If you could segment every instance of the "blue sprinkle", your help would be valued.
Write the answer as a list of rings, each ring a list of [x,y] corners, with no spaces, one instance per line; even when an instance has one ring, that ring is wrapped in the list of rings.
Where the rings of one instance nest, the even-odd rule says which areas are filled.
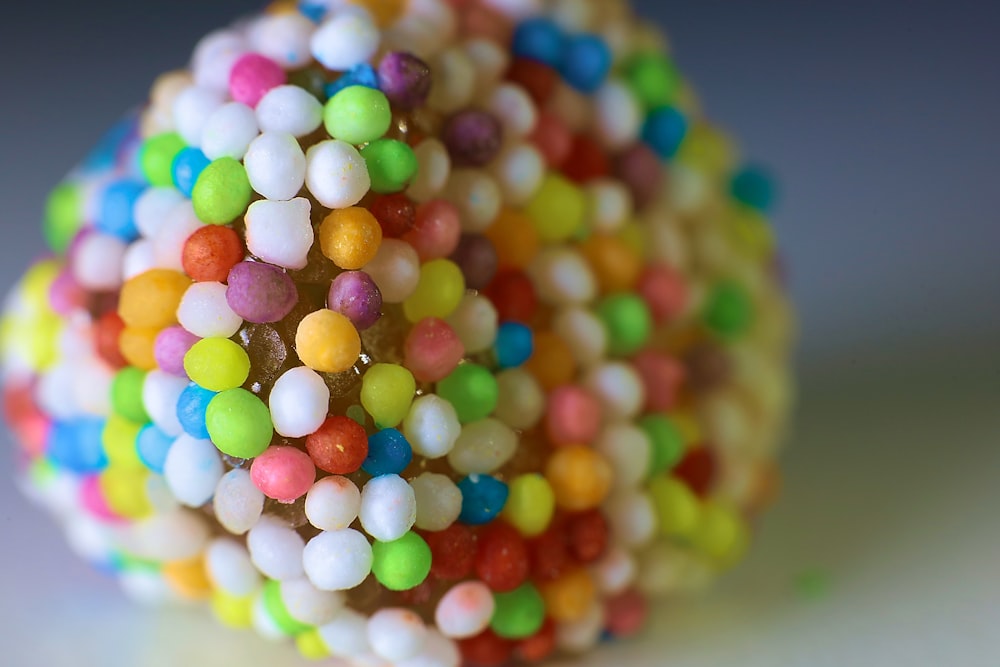
[[[168,451],[175,439],[167,434],[153,424],[144,427],[138,435],[136,443],[137,453],[139,458],[145,466],[154,472],[162,474],[165,460]]]
[[[177,415],[183,429],[186,433],[195,438],[206,439],[210,438],[206,423],[206,414],[208,405],[217,393],[203,388],[195,383],[191,383],[180,395],[177,406]]]
[[[172,164],[172,175],[174,184],[186,197],[190,197],[196,182],[200,174],[211,162],[200,149],[192,147],[186,147],[179,152]]]
[[[462,504],[459,520],[467,525],[482,525],[490,522],[501,512],[506,502],[509,491],[506,484],[489,475],[481,475],[473,474],[462,479],[457,485],[462,494]]]
[[[324,89],[328,98],[332,97],[337,93],[346,88],[353,86],[362,86],[375,89],[379,88],[378,76],[376,70],[368,63],[358,64],[335,81],[327,84]]]
[[[516,322],[504,322],[498,328],[494,346],[496,356],[498,364],[501,368],[510,368],[519,366],[527,361],[533,353],[533,339],[531,329],[523,324]]]
[[[103,446],[102,436],[106,421],[98,418],[82,418],[69,421],[55,422],[49,434],[46,449],[49,460],[60,467],[76,473],[95,473],[104,469],[108,463]]]
[[[387,474],[400,474],[408,466],[412,459],[412,450],[410,445],[403,434],[394,428],[387,428],[376,432],[368,437],[368,455],[361,468],[374,477]]]
[[[120,180],[110,184],[105,190],[101,202],[101,210],[95,225],[99,231],[116,236],[127,242],[135,240],[139,234],[133,215],[135,202],[146,189],[146,185],[137,181],[127,180]]]
[[[563,57],[565,38],[559,26],[552,19],[540,18],[533,18],[520,23],[515,30],[511,46],[514,55],[534,60],[558,68]]]
[[[568,84],[583,93],[594,93],[604,82],[612,65],[612,58],[611,53],[606,43],[597,36],[585,34],[571,37],[566,45],[560,69],[561,74]]]
[[[768,212],[774,204],[775,196],[775,188],[773,178],[767,169],[759,165],[744,165],[732,178],[730,189],[733,197],[737,200],[761,212]]]
[[[648,115],[642,130],[642,138],[662,159],[667,160],[675,155],[687,133],[687,121],[681,112],[672,107],[665,106],[656,109]]]
[[[321,2],[315,2],[303,1],[299,3],[298,8],[301,14],[315,23],[320,23],[325,16],[327,9],[325,4]]]

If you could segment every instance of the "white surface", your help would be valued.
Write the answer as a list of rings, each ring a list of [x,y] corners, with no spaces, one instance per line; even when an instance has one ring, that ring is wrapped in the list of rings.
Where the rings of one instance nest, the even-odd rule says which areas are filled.
[[[704,598],[661,606],[643,638],[603,649],[592,658],[565,663],[583,667],[624,666],[716,667],[934,666],[993,667],[1000,663],[1000,583],[995,564],[1000,548],[1000,524],[997,520],[1000,419],[997,351],[977,355],[975,346],[951,346],[964,352],[936,359],[923,351],[883,345],[882,352],[849,356],[806,368],[803,379],[803,400],[795,436],[785,458],[786,485],[778,504],[768,515],[748,560]],[[0,663],[12,667],[184,667],[306,665],[288,644],[270,644],[250,633],[223,629],[203,610],[142,608],[128,601],[111,581],[71,556],[54,524],[19,496],[11,483],[0,486],[0,520],[6,532],[0,586],[5,593],[0,604]],[[827,595],[811,599],[795,591],[795,576],[813,568],[830,574]]]

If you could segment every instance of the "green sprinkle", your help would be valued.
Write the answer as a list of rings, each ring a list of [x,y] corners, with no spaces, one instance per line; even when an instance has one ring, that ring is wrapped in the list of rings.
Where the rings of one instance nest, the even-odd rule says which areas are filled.
[[[409,370],[397,364],[385,363],[378,363],[369,368],[363,376],[360,399],[363,406],[372,417],[377,428],[386,428],[395,426],[401,422],[408,412],[416,390],[415,380]]]
[[[681,460],[685,448],[682,433],[671,420],[662,414],[650,414],[640,419],[638,424],[650,439],[651,447],[651,456],[649,476],[654,476],[676,465]]]
[[[356,145],[372,142],[381,137],[388,131],[392,118],[390,106],[386,96],[379,90],[362,86],[350,86],[336,93],[324,106],[324,124],[331,137]]]
[[[395,591],[409,590],[421,584],[427,577],[430,571],[432,557],[430,548],[418,534],[410,531],[398,539],[390,542],[375,541],[372,546],[373,556],[372,571],[379,582],[385,587]]]
[[[126,367],[118,372],[113,379],[111,389],[111,396],[112,408],[115,413],[131,421],[144,424],[150,421],[149,416],[144,406],[142,394],[143,386],[147,373],[137,367]]]
[[[652,320],[647,304],[639,295],[628,293],[621,293],[608,296],[597,307],[597,313],[605,325],[609,339],[609,352],[616,356],[628,356],[638,351],[647,342],[652,330]]]
[[[195,184],[191,197],[196,215],[202,221],[209,224],[226,224],[243,215],[248,208],[252,195],[252,191],[244,166],[232,157],[222,157],[210,163],[200,174]]]
[[[273,428],[269,411],[262,401],[253,394],[241,388],[233,388],[217,394],[208,405],[206,416],[206,424],[210,437],[218,449],[224,453],[237,458],[246,459],[254,458],[263,452],[269,445],[273,435]]]
[[[241,386],[247,379],[251,365],[247,352],[238,344],[229,339],[221,338],[206,338],[195,343],[184,356],[184,367],[190,379],[209,391],[219,392]]]
[[[464,423],[477,421],[491,415],[497,404],[499,391],[496,379],[490,371],[483,366],[472,363],[462,363],[452,373],[440,381],[437,386],[437,393],[451,403],[455,409],[460,422]]]
[[[724,338],[737,337],[748,330],[753,318],[753,306],[746,291],[740,284],[730,281],[724,281],[715,285],[707,299],[707,303],[702,315],[704,323],[711,331]]]
[[[508,484],[508,497],[503,509],[503,516],[506,521],[518,529],[521,534],[527,537],[540,535],[550,524],[555,508],[555,495],[547,479],[538,473],[526,473],[515,478]]]
[[[262,599],[265,609],[278,628],[285,634],[295,636],[308,630],[312,627],[295,619],[288,611],[281,597],[281,584],[277,581],[268,579],[263,588]]]
[[[794,580],[794,587],[797,593],[802,597],[809,600],[818,600],[826,597],[829,595],[831,584],[829,572],[821,568],[810,568],[799,573]]]
[[[361,155],[365,159],[371,182],[371,190],[379,194],[388,194],[402,191],[409,183],[416,174],[419,166],[417,159],[412,149],[405,143],[391,139],[377,139],[361,150]]]
[[[60,254],[65,253],[81,224],[81,199],[80,194],[76,186],[69,182],[63,182],[51,191],[46,204],[44,216],[43,231],[46,241],[53,252]]]
[[[536,588],[530,583],[525,583],[513,591],[494,594],[495,610],[490,622],[490,626],[494,633],[501,637],[508,639],[523,639],[536,633],[544,623],[546,609],[543,598]]]
[[[628,84],[640,102],[646,110],[668,105],[676,101],[681,85],[681,77],[675,65],[663,55],[647,53],[637,55],[630,59],[625,65],[625,77]]]
[[[183,139],[176,133],[171,132],[153,136],[146,140],[140,149],[140,168],[147,181],[154,186],[174,187],[172,168],[173,162],[177,155],[186,145]]]

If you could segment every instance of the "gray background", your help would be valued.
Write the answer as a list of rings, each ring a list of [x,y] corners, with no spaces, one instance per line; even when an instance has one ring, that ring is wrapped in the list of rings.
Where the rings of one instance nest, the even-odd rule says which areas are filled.
[[[801,317],[801,408],[785,462],[788,479],[784,500],[764,523],[760,543],[745,566],[706,599],[656,615],[657,633],[617,654],[630,665],[660,665],[665,651],[673,665],[883,665],[1000,665],[1000,585],[994,571],[1000,536],[996,518],[1000,382],[1000,233],[998,226],[1000,51],[995,15],[986,2],[804,2],[800,0],[741,2],[649,2],[636,1],[643,14],[667,26],[677,58],[715,120],[733,131],[748,155],[772,166],[780,176],[782,196],[775,218]],[[234,0],[197,3],[199,19],[191,19],[193,3],[116,1],[20,3],[0,23],[0,285],[9,285],[43,247],[38,226],[45,193],[122,113],[144,97],[157,73],[183,65],[198,36],[259,4]],[[41,665],[214,665],[221,656],[249,664],[299,664],[285,648],[221,631],[202,615],[173,611],[136,613],[107,580],[71,558],[55,528],[3,481],[0,485],[0,591],[0,641],[13,667]],[[832,591],[822,600],[806,602],[792,591],[795,574],[810,567],[829,572]]]

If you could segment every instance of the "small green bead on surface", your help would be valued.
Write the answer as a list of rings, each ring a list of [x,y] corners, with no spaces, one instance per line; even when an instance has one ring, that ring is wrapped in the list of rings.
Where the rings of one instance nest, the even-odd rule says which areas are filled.
[[[380,194],[387,194],[399,192],[406,188],[417,172],[419,165],[413,150],[406,144],[397,140],[389,139],[377,139],[361,150],[361,154],[365,161],[368,169],[371,182],[371,191]]]
[[[190,379],[209,391],[219,392],[241,386],[247,379],[251,365],[248,354],[241,346],[229,339],[219,338],[207,338],[196,342],[184,356],[184,368]]]
[[[395,426],[401,422],[408,412],[416,390],[416,385],[411,371],[397,364],[377,363],[367,370],[362,378],[361,401],[364,408],[372,417],[377,427],[386,428]]]
[[[437,384],[437,394],[447,400],[453,405],[460,422],[466,423],[480,420],[490,415],[496,407],[499,395],[499,389],[496,379],[490,371],[483,366],[472,363],[462,363],[454,371]]]
[[[177,133],[169,132],[156,135],[147,139],[140,148],[140,168],[146,180],[153,186],[163,186],[170,187],[174,186],[172,169],[173,161],[181,150],[187,146],[184,141]]]
[[[753,316],[753,306],[745,289],[738,283],[731,281],[724,281],[715,285],[708,297],[702,316],[705,325],[714,333],[724,338],[730,338],[737,337],[746,332],[752,322]]]
[[[208,224],[226,224],[243,215],[248,208],[252,195],[252,189],[244,166],[232,157],[222,157],[211,162],[200,174],[195,184],[191,197],[195,213],[200,220]]]
[[[556,173],[547,174],[535,194],[527,204],[525,210],[532,221],[542,241],[549,242],[565,241],[572,238],[585,236],[585,221],[588,205],[586,196],[581,188],[566,178]]]
[[[427,577],[430,571],[432,557],[430,548],[418,534],[410,531],[397,540],[386,542],[376,540],[372,545],[373,558],[372,571],[378,581],[385,587],[395,591],[409,590],[421,584]]]
[[[503,518],[526,537],[536,536],[544,532],[551,522],[555,508],[555,497],[553,489],[545,477],[537,473],[526,473],[515,478],[508,484],[508,496],[503,511]]]
[[[530,583],[525,583],[513,591],[494,594],[495,610],[490,622],[490,626],[494,633],[506,639],[522,639],[533,635],[542,627],[545,617],[545,603],[539,591]]]
[[[390,106],[386,96],[379,90],[363,86],[350,86],[340,91],[328,100],[324,108],[324,125],[331,137],[356,145],[371,142],[383,136],[389,129],[392,118]]]
[[[263,588],[262,597],[265,609],[280,631],[288,635],[294,636],[309,630],[311,626],[301,622],[292,617],[285,605],[281,595],[281,584],[277,581],[268,579]]]
[[[144,406],[142,397],[143,387],[147,372],[135,367],[126,367],[118,372],[113,379],[111,389],[111,396],[112,408],[115,413],[133,422],[144,424],[151,420]]]
[[[662,54],[644,53],[633,57],[625,64],[625,78],[633,92],[646,110],[671,104],[677,99],[681,84],[681,77],[674,63]]]
[[[263,453],[270,443],[273,435],[273,428],[270,413],[266,405],[252,393],[241,388],[234,388],[222,392],[213,397],[207,408],[206,417],[206,425],[211,439],[218,449],[224,453],[237,458],[246,459],[253,458]]]
[[[638,351],[647,342],[652,330],[652,319],[646,302],[638,295],[630,293],[621,293],[608,296],[597,305],[597,313],[604,324],[608,334],[608,349],[613,356],[628,356]]]
[[[682,458],[685,448],[683,436],[680,430],[669,418],[661,414],[649,414],[640,419],[638,423],[640,427],[648,436],[651,444],[651,458],[649,475],[654,476],[676,465]]]
[[[59,255],[65,253],[81,224],[82,217],[81,208],[81,197],[79,191],[75,185],[69,182],[63,182],[51,191],[45,207],[43,229],[45,239],[51,250]]]

